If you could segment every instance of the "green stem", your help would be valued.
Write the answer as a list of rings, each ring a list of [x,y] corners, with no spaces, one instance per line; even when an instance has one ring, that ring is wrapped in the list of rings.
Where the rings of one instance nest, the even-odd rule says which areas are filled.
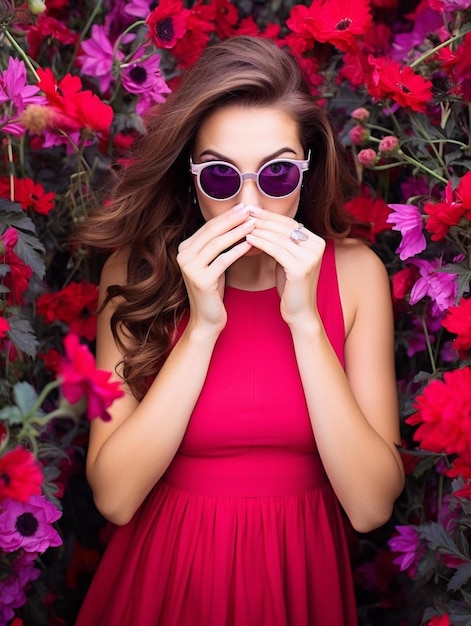
[[[32,64],[31,60],[21,47],[19,45],[15,38],[9,33],[7,29],[3,29],[4,36],[18,53],[28,68],[34,76],[36,81],[39,82],[40,78]]]
[[[401,151],[398,152],[404,159],[404,160],[422,170],[426,172],[438,180],[446,184],[448,180],[426,166],[420,162],[413,158],[407,155]]]
[[[460,39],[464,37],[464,35],[471,29],[466,29],[466,30],[457,34],[424,53],[409,65],[412,69],[419,65],[426,60],[431,56],[432,56],[441,49]]]
[[[71,71],[79,48],[81,43],[84,39],[92,25],[98,12],[100,11],[103,4],[103,0],[97,0],[96,4],[85,25],[81,32],[80,36],[71,59],[65,72],[66,75]]]
[[[432,372],[435,373],[437,368],[436,369],[436,364],[431,344],[428,329],[426,324],[425,315],[421,315],[421,321],[424,333],[427,349],[428,354],[431,362]]]
[[[27,417],[28,423],[34,418],[44,402],[47,397],[51,391],[60,386],[62,381],[59,379],[55,379],[44,386],[41,392],[38,396]]]

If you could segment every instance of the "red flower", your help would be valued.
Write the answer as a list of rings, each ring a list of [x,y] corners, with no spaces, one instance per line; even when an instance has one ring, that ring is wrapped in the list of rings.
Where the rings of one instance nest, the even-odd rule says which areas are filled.
[[[375,98],[380,99],[392,99],[402,106],[411,108],[413,110],[421,112],[425,112],[427,103],[432,100],[432,83],[414,72],[409,66],[402,66],[393,59],[381,58],[375,58],[370,54],[369,60],[372,70],[367,82],[368,92]]]
[[[42,359],[46,368],[55,373],[57,373],[60,363],[62,356],[58,351],[54,349],[50,349],[47,353],[42,354],[38,354],[38,357]]]
[[[0,316],[0,339],[2,339],[6,337],[6,335],[10,328],[9,322],[4,317]]]
[[[345,207],[356,219],[356,223],[353,228],[353,232],[358,235],[368,238],[373,244],[377,234],[387,230],[391,230],[391,225],[386,220],[391,211],[389,207],[382,198],[373,198],[370,194],[363,196],[354,198],[346,203]]]
[[[90,341],[94,339],[96,335],[96,314],[98,299],[98,289],[96,285],[83,280],[79,283],[74,282],[69,284],[63,289],[54,293],[49,293],[39,296],[37,300],[37,312],[44,317],[47,322],[51,323],[57,320],[64,322],[69,325],[69,330],[73,333],[85,338]]]
[[[21,446],[18,446],[0,457],[0,500],[7,498],[21,502],[27,502],[32,495],[41,495],[41,488],[43,481],[41,466],[37,461],[32,453]]]
[[[185,8],[181,0],[162,0],[157,7],[149,15],[145,21],[149,29],[149,36],[153,41],[157,48],[172,49],[185,34],[190,11]]]
[[[53,46],[53,41],[63,45],[70,45],[75,46],[79,38],[79,34],[73,32],[60,21],[44,14],[39,16],[35,25],[29,25],[27,30],[28,54],[33,58],[37,58],[41,44],[45,44],[45,49],[58,51],[58,46]]]
[[[428,623],[427,621],[427,626],[450,626],[450,621],[449,616],[448,614],[444,614],[442,615],[436,616],[432,618]]]
[[[66,75],[61,81],[57,82],[50,68],[43,69],[38,68],[38,74],[40,78],[38,85],[45,94],[56,114],[52,119],[50,125],[54,124],[59,129],[72,131],[87,128],[94,131],[109,131],[113,116],[113,110],[111,106],[102,102],[98,97],[90,91],[81,91],[82,85],[81,80],[78,76]]]
[[[453,342],[453,348],[459,352],[471,349],[471,298],[462,298],[457,306],[454,306],[449,308],[445,317],[442,321],[442,325],[450,332],[458,335]]]
[[[366,33],[372,22],[368,0],[325,0],[319,8],[317,2],[312,3],[310,9],[312,20],[312,31],[315,39],[320,42],[326,42],[332,44],[342,51],[356,49],[358,37]]]
[[[471,418],[471,368],[468,367],[445,372],[442,380],[434,380],[426,386],[421,395],[417,397],[414,406],[418,411],[407,419],[406,423],[413,425],[419,425],[414,435],[414,440],[419,442],[421,448],[439,453],[458,454],[464,464],[471,465],[471,432],[469,426]]]
[[[29,285],[29,281],[33,273],[32,268],[23,262],[14,251],[18,238],[18,232],[13,228],[8,228],[0,238],[0,264],[8,265],[8,270],[3,279],[3,284],[7,289],[7,302],[11,305],[21,305],[24,299],[24,295]]]
[[[172,53],[178,61],[182,68],[186,68],[192,65],[200,56],[203,50],[206,46],[210,38],[210,33],[214,31],[215,27],[214,23],[216,12],[214,5],[207,5],[203,4],[203,0],[199,0],[190,10],[186,24],[186,31],[182,38],[178,40],[173,48]]]
[[[121,398],[124,393],[121,389],[120,381],[110,382],[111,373],[96,368],[93,356],[86,345],[80,343],[76,335],[68,334],[64,340],[66,355],[59,367],[59,374],[62,378],[62,392],[68,403],[75,404],[85,397],[87,405],[87,416],[89,420],[100,418],[107,422],[111,417],[107,410],[117,398]]]
[[[440,203],[426,203],[423,208],[424,212],[429,216],[425,223],[425,228],[431,235],[432,241],[439,241],[447,235],[450,227],[456,225],[464,215],[465,210],[461,203],[451,202],[442,202]]]
[[[392,295],[394,300],[403,300],[417,280],[418,276],[418,270],[413,266],[408,266],[395,273],[392,277]]]
[[[31,209],[40,214],[47,215],[54,207],[55,194],[51,192],[46,193],[43,187],[40,183],[36,183],[30,178],[21,179],[15,177],[13,180],[13,200],[21,205],[24,210]],[[0,196],[10,198],[10,180],[7,176],[0,178]]]
[[[216,0],[212,3],[215,8],[216,13],[215,18],[216,34],[219,39],[223,40],[232,36],[234,32],[235,27],[239,20],[239,15],[237,9],[231,1],[227,0]]]

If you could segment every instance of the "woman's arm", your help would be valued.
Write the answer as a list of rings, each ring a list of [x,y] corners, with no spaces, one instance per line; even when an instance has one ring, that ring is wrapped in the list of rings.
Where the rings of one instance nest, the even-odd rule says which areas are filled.
[[[225,324],[226,315],[221,296],[225,269],[251,247],[245,242],[234,245],[243,238],[252,225],[244,214],[230,211],[209,222],[181,246],[178,258],[190,299],[190,314],[188,324],[141,402],[137,401],[124,384],[125,396],[115,401],[110,411],[112,418],[109,422],[94,420],[91,426],[87,465],[87,474],[98,509],[111,521],[117,524],[127,523],[171,462],[181,442],[204,382],[216,340]],[[97,367],[113,372],[122,359],[111,331],[110,320],[114,305],[111,301],[99,315],[97,333]],[[125,284],[127,259],[123,252],[112,256],[104,267],[100,288],[100,297],[102,302],[110,284]],[[230,251],[222,252],[231,246]]]
[[[394,502],[403,488],[404,475],[400,456],[395,446],[400,440],[394,364],[393,321],[388,278],[384,267],[376,255],[360,242],[350,240],[337,244],[336,255],[340,289],[346,325],[345,368],[344,372],[331,346],[318,316],[300,318],[291,325],[291,329],[298,363],[317,444],[326,472],[337,495],[353,526],[361,532],[366,532],[386,522],[390,517]]]

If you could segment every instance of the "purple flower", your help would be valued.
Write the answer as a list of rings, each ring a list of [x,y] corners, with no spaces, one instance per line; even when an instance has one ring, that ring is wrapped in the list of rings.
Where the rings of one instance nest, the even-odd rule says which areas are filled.
[[[145,59],[145,48],[140,48],[133,57],[137,60],[123,66],[122,81],[123,86],[128,92],[140,95],[135,111],[140,115],[146,111],[153,103],[165,101],[164,94],[168,94],[171,91],[167,85],[160,71],[160,55],[154,54]]]
[[[26,67],[23,61],[10,56],[7,69],[0,73],[0,105],[8,104],[8,115],[0,119],[0,126],[9,120],[22,114],[28,104],[45,104],[47,101],[45,97],[35,95],[40,91],[38,87],[27,83],[27,78]],[[2,131],[16,135],[24,134],[24,128],[21,124],[13,122],[2,125]]]
[[[131,0],[126,3],[124,10],[127,14],[131,15],[137,18],[143,19],[147,17],[151,11],[150,5],[152,0]]]
[[[108,37],[105,27],[95,24],[91,30],[91,37],[82,43],[83,54],[77,57],[82,64],[81,73],[97,78],[100,90],[104,95],[107,92],[114,78],[112,71],[114,61],[121,61],[124,57],[123,53],[118,50],[115,51],[113,46]]]
[[[0,507],[0,547],[8,553],[22,548],[27,552],[44,552],[47,548],[62,545],[61,538],[52,525],[61,515],[60,511],[49,501],[43,496],[32,496],[27,503],[22,503],[9,499],[2,500]]]
[[[396,35],[392,44],[392,48],[391,52],[394,57],[402,63],[405,59],[409,58],[414,49],[421,47],[428,38],[430,33],[438,33],[442,40],[446,37],[445,33],[440,32],[443,25],[443,19],[442,15],[429,9],[421,12],[415,19],[413,25],[413,29],[409,32]],[[419,56],[420,52],[416,52],[414,56]]]
[[[413,565],[416,565],[419,557],[418,551],[420,547],[418,531],[413,526],[405,525],[400,525],[395,527],[399,534],[388,540],[389,549],[393,552],[403,553],[392,561],[398,565],[399,565],[401,571],[405,571]]]
[[[413,205],[405,204],[390,204],[388,206],[394,210],[387,218],[386,222],[394,224],[393,230],[400,231],[402,235],[402,241],[396,251],[403,261],[423,251],[426,247],[426,240],[423,231],[423,225],[422,216],[418,208]]]
[[[38,578],[40,574],[40,570],[33,566],[37,555],[36,553],[20,553],[8,569],[4,566],[4,571],[0,581],[0,625],[6,624],[14,615],[14,609],[18,608],[26,603],[26,596],[24,590],[25,586],[30,582]]]
[[[411,305],[415,304],[426,296],[430,297],[433,303],[431,313],[433,317],[439,317],[451,306],[455,304],[457,292],[456,274],[439,271],[443,268],[440,258],[436,258],[430,261],[420,258],[411,262],[419,268],[421,276],[417,281],[412,288],[409,301]]]

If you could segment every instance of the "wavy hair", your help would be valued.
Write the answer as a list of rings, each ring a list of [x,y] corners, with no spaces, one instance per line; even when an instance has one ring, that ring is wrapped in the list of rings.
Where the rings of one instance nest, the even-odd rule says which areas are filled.
[[[193,181],[188,169],[191,148],[202,121],[215,110],[228,105],[240,104],[246,107],[273,106],[292,115],[299,125],[301,139],[306,153],[311,150],[310,169],[305,175],[297,217],[308,229],[325,238],[340,238],[348,233],[351,220],[344,208],[345,201],[356,189],[356,182],[346,163],[344,151],[329,120],[310,93],[297,64],[290,54],[271,41],[255,37],[239,36],[207,47],[197,62],[184,74],[178,87],[163,104],[150,109],[145,120],[146,132],[134,146],[129,165],[120,172],[105,208],[94,212],[83,226],[79,239],[86,245],[108,251],[125,248],[129,250],[126,285],[109,287],[106,303],[115,298],[116,304],[111,323],[113,334],[123,353],[123,376],[135,396],[140,400],[169,353],[178,322],[189,306],[183,279],[176,261],[178,245],[196,231],[205,221],[194,202]],[[125,344],[120,340],[120,331],[126,337]]]

